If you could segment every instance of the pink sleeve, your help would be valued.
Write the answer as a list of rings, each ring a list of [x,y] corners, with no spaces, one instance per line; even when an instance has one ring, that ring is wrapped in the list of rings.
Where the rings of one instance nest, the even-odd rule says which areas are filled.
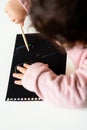
[[[60,106],[72,108],[74,107],[76,108],[85,107],[87,104],[87,59],[85,59],[80,65],[78,69],[73,73],[69,76],[63,75],[56,75],[52,70],[42,63],[36,63],[32,64],[26,72],[22,80],[23,81],[23,85],[27,90],[35,92],[40,98],[49,102],[55,105],[56,106]]]
[[[29,13],[29,9],[30,3],[29,5],[30,1],[29,3],[30,0],[18,0],[18,1],[23,7],[26,11],[28,13]]]

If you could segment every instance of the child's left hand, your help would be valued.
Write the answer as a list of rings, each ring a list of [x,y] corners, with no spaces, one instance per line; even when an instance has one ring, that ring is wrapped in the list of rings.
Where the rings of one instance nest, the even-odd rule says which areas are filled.
[[[22,85],[22,79],[26,71],[29,67],[31,65],[27,64],[24,64],[23,67],[19,66],[18,65],[17,70],[20,72],[18,73],[13,73],[13,77],[17,78],[19,80],[15,80],[14,83],[18,85]]]

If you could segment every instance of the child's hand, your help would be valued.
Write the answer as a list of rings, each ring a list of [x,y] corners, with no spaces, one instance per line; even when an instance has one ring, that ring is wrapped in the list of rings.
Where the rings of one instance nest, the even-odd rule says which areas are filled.
[[[19,80],[15,80],[14,83],[18,85],[22,85],[22,80],[23,76],[28,68],[29,68],[30,65],[26,64],[24,64],[23,67],[19,66],[18,65],[17,70],[20,72],[18,73],[13,73],[13,77],[17,78]]]
[[[6,5],[5,10],[5,11],[8,15],[9,16],[11,21],[17,23],[15,24],[19,24],[23,25],[24,23],[25,17],[27,16],[27,12],[25,10],[18,1],[19,0],[9,0]]]

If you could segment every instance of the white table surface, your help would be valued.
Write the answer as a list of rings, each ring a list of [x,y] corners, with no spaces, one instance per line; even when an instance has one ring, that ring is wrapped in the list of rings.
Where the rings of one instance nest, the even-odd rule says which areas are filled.
[[[6,102],[5,100],[7,89],[7,88],[9,77],[11,66],[12,57],[15,43],[16,34],[21,33],[20,30],[19,26],[11,22],[10,21],[8,17],[4,12],[4,7],[7,1],[8,0],[0,0],[0,47],[1,45],[0,50],[0,130],[87,130],[87,109],[74,110],[66,109],[56,108],[49,104],[45,102]],[[34,32],[32,30],[31,28],[30,32]],[[26,31],[26,26],[25,28],[25,33]]]

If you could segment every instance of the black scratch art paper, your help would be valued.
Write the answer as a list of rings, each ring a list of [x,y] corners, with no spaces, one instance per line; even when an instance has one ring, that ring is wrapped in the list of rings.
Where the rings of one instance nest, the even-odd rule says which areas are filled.
[[[66,63],[66,54],[67,53],[63,54],[59,51],[56,48],[53,44],[44,38],[38,33],[34,34],[25,34],[26,38],[28,42],[28,44],[30,51],[28,52],[26,48],[21,34],[17,34],[16,38],[15,47],[14,49],[12,62],[10,74],[8,84],[6,98],[5,100],[8,101],[41,101],[41,100],[35,93],[28,91],[24,88],[14,84],[15,77],[14,79],[12,76],[12,74],[15,72],[17,72],[16,68],[19,64],[21,67],[24,63],[28,63],[31,64],[35,62],[42,62],[50,65],[48,66],[57,74],[63,74],[65,73]]]

